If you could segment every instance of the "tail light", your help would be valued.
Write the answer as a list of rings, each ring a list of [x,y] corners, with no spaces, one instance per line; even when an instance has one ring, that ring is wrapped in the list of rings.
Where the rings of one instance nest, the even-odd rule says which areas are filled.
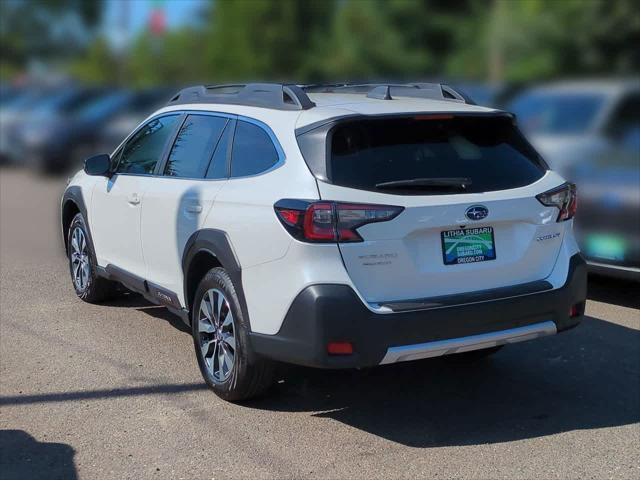
[[[280,221],[290,234],[301,241],[312,242],[359,242],[363,241],[362,237],[358,234],[357,229],[369,223],[382,222],[391,220],[400,214],[405,208],[395,206],[318,201],[314,202],[299,200],[284,199],[277,202],[274,207]]]
[[[536,197],[544,206],[556,206],[559,210],[559,214],[556,220],[558,222],[569,220],[574,217],[577,209],[577,194],[575,185],[567,182],[561,186],[540,194]]]

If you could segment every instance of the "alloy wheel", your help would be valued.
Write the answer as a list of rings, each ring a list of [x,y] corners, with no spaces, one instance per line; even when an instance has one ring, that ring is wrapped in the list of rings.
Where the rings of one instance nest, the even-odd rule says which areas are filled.
[[[72,231],[71,240],[71,268],[74,285],[78,291],[84,291],[89,283],[91,265],[89,259],[87,241],[84,233],[82,229],[77,227]]]
[[[209,289],[202,298],[198,315],[198,322],[199,344],[204,362],[209,372],[217,382],[223,382],[231,375],[235,362],[236,351],[235,324],[229,303],[223,292],[217,289]]]

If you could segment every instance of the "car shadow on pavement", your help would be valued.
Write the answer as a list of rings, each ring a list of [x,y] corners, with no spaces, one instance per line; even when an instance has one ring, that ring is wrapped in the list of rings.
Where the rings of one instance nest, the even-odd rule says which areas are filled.
[[[73,480],[78,478],[74,462],[75,450],[68,444],[39,442],[23,430],[0,430],[0,477],[4,480],[22,480],[26,479],[35,480]]]
[[[153,304],[145,299],[143,296],[137,293],[126,291],[127,292],[118,293],[116,297],[100,303],[100,305],[111,307],[132,308],[145,307],[149,306],[153,306]]]
[[[165,321],[178,330],[185,333],[191,334],[190,330],[178,316],[172,313],[165,307],[156,305],[148,301],[140,294],[129,292],[126,293],[114,299],[102,303],[103,306],[126,308],[134,308],[138,311],[145,313],[151,316]]]
[[[191,335],[191,331],[187,325],[176,315],[172,313],[166,308],[161,306],[157,306],[149,303],[146,307],[141,307],[137,308],[138,311],[143,312],[149,315],[167,322],[176,329],[184,333]]]
[[[0,406],[13,406],[55,402],[81,401],[127,397],[159,395],[169,395],[180,394],[203,390],[207,390],[208,386],[203,382],[195,383],[170,383],[128,387],[100,389],[98,390],[86,390],[14,395],[10,396],[0,396]]]
[[[640,332],[595,318],[586,318],[577,329],[559,335],[507,347],[491,358],[475,364],[452,363],[442,358],[404,363],[358,371],[326,371],[287,366],[271,396],[245,404],[250,408],[280,411],[306,411],[317,417],[331,418],[350,426],[405,445],[422,448],[497,443],[551,435],[569,431],[635,424],[640,421]]]
[[[638,293],[640,290],[640,284],[626,280],[611,278],[595,275],[589,275],[588,294],[588,299],[600,302],[612,304],[630,308],[640,309],[640,296]]]

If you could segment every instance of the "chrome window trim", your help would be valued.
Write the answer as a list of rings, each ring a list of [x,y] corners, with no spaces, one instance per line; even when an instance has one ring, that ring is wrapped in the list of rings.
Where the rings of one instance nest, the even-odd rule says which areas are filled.
[[[278,155],[278,161],[268,169],[256,174],[241,176],[231,177],[229,171],[226,180],[231,180],[245,178],[249,178],[265,174],[274,170],[284,164],[286,160],[286,156],[281,145],[272,129],[263,121],[243,115],[236,114],[232,114],[225,112],[220,112],[209,110],[179,110],[181,114],[189,115],[193,114],[215,116],[223,117],[253,124],[257,126],[267,133]],[[223,179],[211,179],[203,178],[203,180],[225,180]],[[231,141],[233,145],[233,137]],[[184,179],[186,177],[179,177]],[[170,177],[174,178],[178,177]]]
[[[139,176],[142,177],[159,177],[171,179],[198,181],[224,181],[251,178],[267,174],[283,166],[286,161],[286,156],[283,149],[274,132],[265,122],[248,116],[208,110],[173,110],[152,116],[142,123],[128,135],[114,151],[111,156],[119,152],[134,135],[150,122],[161,117],[176,115],[181,116],[195,115],[216,116],[226,118],[231,120],[242,121],[253,124],[257,126],[267,133],[278,155],[278,159],[276,163],[267,169],[256,174],[232,177],[230,174],[230,162],[229,164],[226,178],[213,179],[197,177],[176,177],[166,176],[161,172],[156,172],[149,174],[140,174],[122,173],[114,172],[114,175]],[[164,158],[157,163],[164,163]],[[233,151],[233,143],[234,137],[231,140]],[[234,131],[231,135],[235,135]]]

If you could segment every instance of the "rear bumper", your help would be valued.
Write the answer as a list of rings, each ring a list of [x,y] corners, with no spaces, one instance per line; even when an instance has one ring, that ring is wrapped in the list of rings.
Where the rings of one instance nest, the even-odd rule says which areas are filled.
[[[603,263],[598,261],[587,260],[589,273],[621,279],[635,281],[640,281],[640,268],[624,266],[620,265]]]
[[[452,353],[529,339],[562,331],[576,326],[582,318],[586,296],[587,266],[581,255],[577,254],[571,257],[566,283],[557,289],[514,297],[500,298],[467,304],[385,314],[376,313],[367,308],[348,285],[325,284],[309,286],[299,294],[293,302],[277,335],[250,333],[253,349],[257,354],[280,361],[320,368],[346,368],[363,367]],[[355,351],[350,355],[329,355],[326,350],[328,342],[351,342]],[[577,317],[569,317],[570,306],[579,305]]]

